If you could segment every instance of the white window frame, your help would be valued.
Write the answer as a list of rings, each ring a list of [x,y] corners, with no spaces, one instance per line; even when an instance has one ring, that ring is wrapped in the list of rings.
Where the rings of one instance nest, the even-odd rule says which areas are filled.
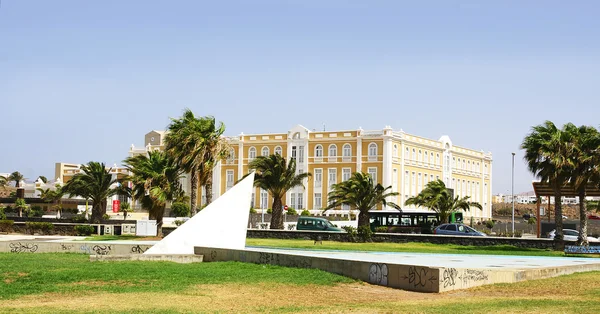
[[[270,151],[269,147],[265,146],[263,146],[261,150],[261,156],[262,156],[266,157],[270,155]]]
[[[393,146],[393,157],[398,157],[398,146],[399,145],[395,144]]]
[[[342,182],[349,180],[351,176],[351,168],[342,168]]]
[[[343,162],[351,162],[352,158],[352,148],[351,144],[347,143],[345,145],[344,143],[342,150],[343,150],[342,154],[342,158]]]
[[[304,162],[304,145],[299,145],[298,148],[298,154],[297,159],[299,164],[303,164]]]
[[[268,192],[265,190],[261,189],[260,192],[260,205],[261,209],[268,209]]]
[[[374,186],[377,185],[377,167],[368,167],[367,169],[367,173],[371,176],[373,180],[373,184]]]
[[[314,149],[314,161],[317,162],[322,162],[323,154],[323,147],[321,144],[317,144]]]
[[[298,192],[297,195],[297,201],[296,206],[298,206],[293,208],[295,209],[304,209],[304,198],[303,192]]]
[[[323,169],[321,168],[315,168],[314,171],[314,188],[322,188],[323,174]]]
[[[333,144],[330,144],[328,148],[328,161],[331,162],[337,162],[337,145]]]
[[[331,191],[332,189],[332,185],[337,183],[337,168],[328,168],[328,191]]]
[[[283,151],[281,146],[276,146],[274,150],[274,154],[276,154],[282,156],[282,151]]]
[[[322,209],[322,193],[318,192],[320,193],[314,193],[314,204],[313,208],[316,209]]]
[[[226,170],[226,191],[233,187],[235,182],[234,175],[234,170]]]
[[[250,162],[256,158],[256,148],[253,146],[249,148],[248,153],[248,161]]]
[[[371,161],[377,161],[378,150],[378,146],[376,143],[372,142],[368,145],[368,160]]]

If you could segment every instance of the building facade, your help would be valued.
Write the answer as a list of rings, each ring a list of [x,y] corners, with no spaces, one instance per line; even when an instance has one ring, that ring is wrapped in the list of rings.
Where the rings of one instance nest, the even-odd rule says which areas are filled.
[[[400,205],[404,211],[416,211],[425,209],[403,206],[405,200],[418,194],[428,182],[439,179],[443,180],[448,188],[452,188],[457,196],[470,196],[471,201],[479,202],[484,210],[474,209],[466,212],[465,216],[483,220],[491,217],[492,192],[492,154],[453,145],[448,136],[443,136],[438,140],[429,139],[394,130],[388,126],[381,130],[367,131],[361,129],[342,131],[311,131],[300,124],[283,133],[265,134],[244,134],[226,138],[231,147],[230,157],[220,162],[215,168],[213,179],[213,198],[218,197],[229,189],[249,171],[248,164],[258,156],[267,156],[271,154],[279,154],[287,158],[296,160],[298,173],[309,172],[313,175],[304,181],[304,187],[297,187],[287,192],[284,203],[296,209],[307,209],[317,213],[328,205],[327,195],[333,184],[347,180],[353,172],[360,171],[370,174],[376,182],[386,186],[392,186],[392,190],[400,195],[389,200]],[[163,149],[164,131],[152,131],[145,136],[145,147],[141,149],[131,147],[129,155],[141,154],[153,149]],[[254,192],[251,206],[257,209],[266,209],[271,206],[272,200],[268,193],[257,188]],[[349,208],[345,207],[338,209],[347,213]]]

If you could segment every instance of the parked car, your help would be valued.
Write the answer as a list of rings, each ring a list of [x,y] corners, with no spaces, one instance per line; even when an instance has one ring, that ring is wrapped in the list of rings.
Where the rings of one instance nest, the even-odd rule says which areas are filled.
[[[588,214],[588,219],[596,220],[600,220],[600,216],[592,214],[590,214],[589,216]]]
[[[444,224],[440,225],[434,229],[434,234],[447,235],[472,236],[486,236],[485,234],[463,224],[455,223]]]
[[[342,229],[335,226],[329,221],[327,219],[323,218],[304,216],[300,216],[297,221],[296,230],[305,230],[320,231],[339,232],[343,232]]]
[[[535,214],[531,214],[527,213],[522,216],[524,218],[522,219],[529,220],[531,218],[537,219],[536,218]]]
[[[579,236],[579,231],[571,229],[563,229],[563,239],[566,241],[577,241],[577,240]],[[587,238],[588,242],[600,242],[600,239],[588,236]],[[553,231],[549,232],[549,236],[547,236],[551,239],[554,239],[556,230],[551,230]]]

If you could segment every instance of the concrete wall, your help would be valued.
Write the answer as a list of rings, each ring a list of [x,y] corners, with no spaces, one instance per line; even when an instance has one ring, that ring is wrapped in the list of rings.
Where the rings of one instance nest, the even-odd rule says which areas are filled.
[[[97,241],[95,242],[59,242],[37,241],[19,241],[4,241],[0,242],[0,252],[21,253],[53,253],[57,252],[66,253],[78,253],[100,255],[115,255],[138,254],[142,254],[153,245],[139,244],[123,244],[105,243]]]

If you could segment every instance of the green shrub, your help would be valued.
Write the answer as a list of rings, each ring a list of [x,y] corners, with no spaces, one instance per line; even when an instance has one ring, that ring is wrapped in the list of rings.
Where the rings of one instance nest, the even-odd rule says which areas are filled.
[[[288,207],[287,214],[290,215],[298,215],[297,211],[293,208],[292,207]]]
[[[491,230],[485,229],[481,231],[483,232],[483,233],[489,236],[493,233],[490,231]]]
[[[14,213],[18,212],[14,207],[10,206],[6,206],[4,210],[5,213]]]
[[[45,233],[48,233],[54,229],[54,225],[52,223],[46,222],[26,222],[26,229],[30,231],[31,233],[35,233],[37,231],[41,231]]]
[[[5,211],[4,213],[5,208],[2,206],[0,206],[0,220],[5,220],[6,218]]]
[[[14,225],[14,221],[13,220],[9,220],[3,219],[1,220],[0,221],[0,232],[12,232],[12,226]]]
[[[82,236],[87,236],[91,235],[94,231],[94,227],[89,225],[78,225],[74,228],[75,230],[77,235]]]
[[[359,226],[357,232],[359,237],[361,241],[366,242],[367,242],[371,241],[372,235],[373,233],[369,225],[362,225],[364,226]]]
[[[110,215],[106,214],[103,214],[102,218],[104,219],[102,220],[109,220],[110,219]]]
[[[516,237],[521,238],[523,233],[521,230],[515,230],[514,235]]]
[[[252,214],[256,214],[257,212],[252,205],[250,208],[250,213]]]
[[[31,206],[27,213],[27,217],[42,217],[44,213],[44,211],[41,206],[35,205],[33,206]]]
[[[87,222],[87,220],[84,215],[79,215],[72,217],[71,220],[73,223],[82,223]]]
[[[485,226],[489,229],[492,229],[494,226],[494,222],[492,220],[488,220],[485,222]]]
[[[375,228],[375,232],[380,233],[384,233],[388,232],[388,227],[384,226],[380,226]]]
[[[267,211],[268,214],[272,214],[272,209],[270,208],[268,208]]]
[[[176,217],[186,217],[190,215],[190,206],[186,203],[179,202],[175,202],[171,205],[171,209],[173,213]]]
[[[301,213],[300,215],[303,216],[310,216],[310,212],[306,209],[304,209]]]
[[[177,227],[178,226],[182,225],[185,221],[183,220],[175,220],[174,223]]]
[[[348,235],[349,241],[353,242],[357,242],[357,229],[351,226],[343,226],[342,228]]]
[[[536,224],[537,222],[538,221],[534,218],[532,217],[528,219],[527,223],[530,225]]]

